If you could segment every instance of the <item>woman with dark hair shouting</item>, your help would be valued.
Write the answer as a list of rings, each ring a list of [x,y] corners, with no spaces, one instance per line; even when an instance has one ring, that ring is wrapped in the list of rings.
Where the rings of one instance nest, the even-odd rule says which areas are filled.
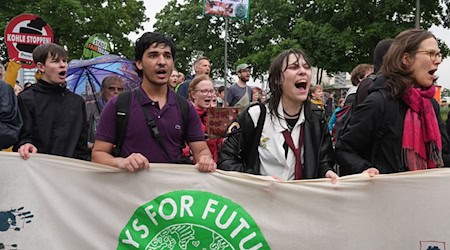
[[[332,144],[330,134],[324,118],[312,112],[308,95],[311,83],[311,66],[303,51],[295,49],[289,49],[279,54],[272,63],[269,72],[270,99],[267,104],[256,103],[248,107],[239,114],[237,121],[231,124],[228,130],[229,134],[225,141],[219,156],[219,169],[237,171],[274,177],[275,179],[288,180],[310,179],[328,177],[335,183],[338,177],[333,170],[334,161]]]

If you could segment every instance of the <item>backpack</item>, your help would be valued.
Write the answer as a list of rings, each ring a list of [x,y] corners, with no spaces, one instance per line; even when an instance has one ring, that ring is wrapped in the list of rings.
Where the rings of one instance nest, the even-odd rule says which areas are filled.
[[[118,157],[121,151],[127,130],[128,125],[129,115],[133,93],[135,95],[137,94],[134,92],[140,91],[138,88],[131,91],[127,91],[122,93],[118,95],[115,106],[116,110],[116,144],[113,150],[113,156]],[[183,124],[182,139],[182,145],[180,145],[181,149],[185,147],[186,130],[186,126],[189,122],[189,108],[187,100],[179,94],[175,93],[176,99],[181,112],[182,120]]]
[[[345,106],[340,110],[336,114],[336,121],[332,132],[334,141],[337,142],[342,135],[346,129],[351,119],[352,115],[356,108],[359,103],[362,103],[369,94],[369,91],[368,91],[373,84],[378,81],[384,81],[384,77],[379,77],[374,74],[370,75],[360,83],[364,85],[363,89],[358,88],[356,96],[362,96],[363,99],[358,100],[358,97],[355,97],[354,103]],[[379,89],[383,96],[385,103],[387,102],[386,91],[385,89]],[[377,136],[381,137],[386,130],[383,127],[380,132]]]

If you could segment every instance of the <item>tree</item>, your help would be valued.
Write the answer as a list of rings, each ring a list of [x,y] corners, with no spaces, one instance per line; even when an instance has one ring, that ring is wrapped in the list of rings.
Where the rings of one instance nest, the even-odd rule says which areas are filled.
[[[177,47],[176,60],[176,66],[179,71],[188,73],[192,71],[192,62],[198,57],[203,55],[208,57],[212,61],[213,73],[217,75],[223,72],[221,62],[225,61],[223,51],[224,45],[223,34],[224,26],[223,19],[213,16],[206,16],[202,15],[202,1],[198,0],[190,1],[184,4],[179,3],[175,0],[171,0],[156,16],[157,21],[154,26],[156,31],[167,34],[172,37],[175,42]],[[233,47],[231,47],[228,56],[232,61],[234,58]]]
[[[288,0],[253,0],[251,4],[251,12],[249,21],[230,20],[229,30],[228,67],[237,65],[242,62],[250,63],[253,67],[253,73],[257,78],[267,72],[272,58],[282,50],[293,47],[304,49],[313,65],[328,72],[349,71],[358,64],[372,62],[373,50],[378,42],[384,38],[393,37],[401,31],[414,26],[415,1],[381,0]],[[175,0],[171,0],[157,16],[158,22],[154,25],[157,30],[166,32],[174,37],[180,57],[177,60],[177,66],[182,69],[186,69],[192,60],[192,55],[203,53],[211,58],[215,67],[215,72],[222,74],[224,48],[223,33],[224,29],[223,18],[205,16],[201,14],[203,0],[190,0],[179,3]],[[440,2],[447,7],[448,13],[450,5],[450,0],[421,0],[421,22],[422,28],[427,29],[432,25],[449,24],[448,17],[444,12]],[[444,56],[449,55],[449,48],[441,42],[441,50]]]
[[[450,90],[446,88],[443,88],[441,92],[441,96],[444,97],[450,97]]]
[[[15,16],[24,13],[31,13],[42,17],[52,28],[55,38],[55,42],[63,46],[67,46],[70,58],[80,58],[82,53],[83,47],[88,37],[96,33],[101,33],[106,35],[110,40],[112,44],[112,53],[124,55],[129,58],[132,58],[133,54],[132,42],[125,36],[131,32],[142,29],[141,23],[148,20],[144,13],[145,9],[142,0],[110,0],[106,1],[102,0],[36,0],[32,1],[20,0],[14,1],[3,1],[0,5],[0,19],[8,21],[0,24],[0,31],[3,35],[7,24]],[[0,57],[6,58],[6,50],[3,48],[0,53]],[[0,43],[4,44],[2,36]]]

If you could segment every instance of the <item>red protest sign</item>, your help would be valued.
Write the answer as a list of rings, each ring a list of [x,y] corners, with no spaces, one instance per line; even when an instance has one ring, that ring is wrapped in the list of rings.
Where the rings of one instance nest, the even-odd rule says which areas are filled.
[[[217,108],[209,108],[207,115],[207,123],[206,125],[209,138],[222,137],[226,135],[228,125],[236,118],[239,112],[238,108],[229,107],[225,108],[221,108],[215,107]]]
[[[41,17],[31,14],[22,14],[13,18],[6,27],[4,37],[8,51],[8,55],[12,60],[14,58],[22,63],[22,68],[34,68],[35,66],[33,62],[32,53],[35,48],[41,44],[50,43],[54,41],[53,33],[51,28]]]

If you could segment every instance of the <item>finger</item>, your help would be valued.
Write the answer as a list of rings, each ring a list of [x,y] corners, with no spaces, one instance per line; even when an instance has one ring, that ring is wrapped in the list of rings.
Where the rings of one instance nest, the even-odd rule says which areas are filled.
[[[132,157],[130,162],[131,162],[134,168],[138,170],[143,168],[144,163],[141,157],[140,157],[136,154],[135,153]]]
[[[206,169],[207,172],[214,172],[215,170],[215,163],[213,159],[212,158],[208,158],[207,160]]]
[[[22,145],[19,149],[18,151],[20,156],[25,160],[28,159],[26,149],[26,145]]]
[[[143,155],[139,153],[138,156],[142,161],[142,165],[144,169],[148,169],[149,167],[149,162],[147,158]]]
[[[140,166],[137,158],[133,156],[131,156],[130,158],[129,156],[129,160],[131,167],[135,170],[139,170],[140,168]]]
[[[126,159],[122,159],[122,161],[119,167],[120,168],[130,172],[133,172],[134,170],[131,165],[128,158],[124,158]]]
[[[338,177],[334,172],[331,176],[331,180],[332,184],[336,184],[337,182]]]
[[[217,165],[214,160],[211,159],[211,162],[208,169],[209,172],[215,172],[217,168]]]
[[[134,172],[134,169],[132,165],[128,159],[127,159],[125,163],[125,169],[130,172]]]
[[[204,166],[203,164],[199,162],[200,163],[198,163],[195,165],[198,170],[198,171],[203,172],[205,171],[203,170]]]

